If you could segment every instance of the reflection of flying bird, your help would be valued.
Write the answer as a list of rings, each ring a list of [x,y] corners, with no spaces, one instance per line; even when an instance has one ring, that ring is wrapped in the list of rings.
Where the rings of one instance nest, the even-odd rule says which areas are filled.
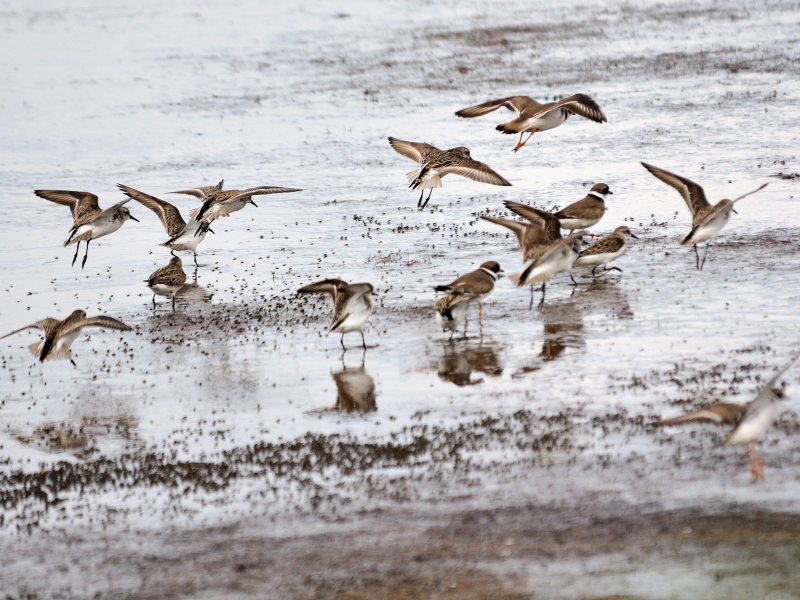
[[[779,412],[779,402],[788,398],[785,392],[785,382],[776,388],[777,381],[794,363],[796,358],[775,375],[764,387],[753,401],[747,406],[729,403],[718,404],[677,417],[661,421],[662,425],[672,425],[698,421],[710,421],[723,424],[737,424],[725,441],[725,445],[746,445],[745,456],[756,480],[764,479],[763,463],[756,449],[756,445],[776,420]]]
[[[81,310],[76,310],[64,320],[47,318],[6,334],[2,339],[30,328],[38,328],[44,331],[46,337],[43,341],[32,344],[28,347],[31,353],[42,362],[49,360],[70,359],[73,363],[70,346],[80,334],[84,327],[94,326],[129,331],[131,327],[119,320],[103,315],[87,318],[85,312]]]
[[[160,219],[170,239],[161,245],[170,248],[174,256],[174,251],[192,251],[194,255],[194,262],[197,267],[197,247],[205,238],[207,232],[211,231],[209,222],[201,222],[192,218],[188,223],[184,221],[178,209],[168,202],[118,183],[118,188],[131,198],[139,202],[154,212]]]
[[[556,102],[546,103],[541,103],[527,96],[516,96],[497,99],[463,109],[456,112],[456,116],[467,118],[479,117],[492,112],[500,107],[504,107],[515,113],[516,118],[509,122],[497,125],[496,129],[506,134],[520,134],[520,140],[512,151],[516,152],[528,142],[533,134],[538,131],[545,131],[559,126],[565,122],[570,115],[576,114],[602,124],[607,120],[601,108],[592,98],[584,94],[577,94]],[[522,138],[525,131],[530,133],[523,143]]]
[[[104,210],[98,206],[98,196],[87,192],[58,190],[34,190],[35,195],[61,205],[69,206],[73,217],[73,223],[69,237],[64,243],[65,247],[73,244],[77,244],[72,263],[73,267],[78,255],[81,240],[86,242],[85,253],[82,263],[84,268],[88,255],[89,242],[117,231],[128,219],[138,220],[130,214],[129,210],[124,206],[129,200],[124,200]]]
[[[341,344],[344,349],[344,334],[357,331],[362,334],[362,347],[366,348],[363,331],[367,321],[373,310],[371,297],[374,289],[370,283],[363,283],[349,284],[343,280],[333,279],[326,279],[303,287],[298,290],[297,294],[330,294],[334,303],[334,313],[331,323],[328,328],[328,332],[342,333]]]
[[[693,245],[696,256],[696,266],[698,270],[702,270],[708,253],[708,249],[721,230],[728,222],[732,212],[736,212],[733,205],[740,200],[767,187],[766,183],[756,189],[733,200],[724,199],[712,206],[706,198],[703,188],[689,179],[682,177],[646,163],[641,163],[651,174],[679,192],[688,206],[693,215],[692,228],[689,233],[683,236],[678,240],[681,245]],[[701,263],[696,244],[707,241],[704,256]]]
[[[341,371],[332,373],[333,378],[337,387],[337,395],[336,410],[343,411],[372,412],[377,410],[376,399],[376,388],[374,380],[366,371],[363,362],[360,367],[344,367]]]
[[[178,256],[173,256],[167,266],[158,269],[150,275],[146,282],[151,291],[154,293],[153,300],[153,306],[154,310],[156,306],[155,297],[157,295],[171,297],[173,310],[175,309],[175,298],[177,293],[181,290],[185,283],[187,278],[185,273],[182,268],[182,261]]]
[[[437,319],[442,328],[455,330],[458,325],[457,321],[461,318],[460,314],[463,310],[463,318],[466,319],[466,309],[471,302],[478,302],[480,307],[479,318],[482,326],[482,303],[493,291],[497,280],[503,271],[497,261],[486,261],[476,270],[460,277],[449,284],[434,286],[435,291],[448,294],[437,302]],[[465,305],[463,309],[458,308],[461,304]]]
[[[575,262],[575,266],[592,266],[592,275],[595,276],[595,272],[598,266],[603,266],[603,274],[613,270],[622,271],[617,267],[608,268],[607,265],[623,255],[627,252],[629,240],[631,238],[640,239],[633,234],[627,226],[620,226],[611,234],[602,238],[581,252]]]
[[[446,175],[451,173],[472,179],[479,182],[502,186],[511,186],[511,184],[487,165],[471,158],[469,149],[465,147],[458,147],[443,151],[429,144],[406,141],[395,138],[388,137],[390,144],[397,152],[419,163],[419,168],[407,173],[407,178],[411,189],[420,189],[421,193],[418,203],[418,209],[424,209],[430,199],[433,188],[442,187],[442,178]],[[427,198],[423,203],[424,189],[431,189]]]
[[[243,190],[223,190],[224,179],[215,186],[207,186],[173,192],[173,194],[182,194],[194,196],[203,202],[200,208],[194,210],[191,214],[192,218],[201,221],[212,221],[221,217],[228,217],[231,213],[243,209],[248,203],[258,207],[252,199],[253,196],[303,191],[301,189],[282,187],[260,186]]]

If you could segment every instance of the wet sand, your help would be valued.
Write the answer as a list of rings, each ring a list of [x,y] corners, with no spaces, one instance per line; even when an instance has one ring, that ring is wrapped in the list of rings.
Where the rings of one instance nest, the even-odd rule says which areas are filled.
[[[767,480],[755,485],[740,449],[721,445],[729,429],[706,424],[664,429],[656,421],[718,401],[747,402],[797,351],[798,197],[797,6],[781,3],[563,5],[532,14],[524,3],[351,5],[262,6],[244,1],[235,5],[108,7],[93,4],[6,8],[2,146],[4,186],[0,333],[78,308],[122,318],[134,332],[87,332],[72,346],[77,363],[34,363],[26,349],[34,334],[5,339],[0,354],[0,598],[711,598],[800,598],[798,404],[791,400],[760,446]],[[596,181],[606,181],[614,191],[599,233],[626,223],[641,238],[617,264],[623,271],[593,282],[587,270],[551,282],[543,311],[528,311],[529,296],[502,280],[485,306],[482,330],[473,311],[467,335],[449,340],[433,322],[433,287],[492,259],[510,273],[522,267],[514,239],[477,217],[504,214],[503,199],[554,209],[576,200]],[[165,192],[224,179],[232,188],[263,184],[303,187],[306,192],[266,199],[214,224],[194,269],[173,313],[163,297],[154,311],[142,279],[169,260],[160,223],[142,206],[130,207],[139,220],[92,246],[85,271],[69,267],[73,248],[61,248],[67,210],[32,197],[34,188],[88,189],[100,194],[102,206],[118,201],[117,180],[175,202],[186,213],[196,202]],[[563,96],[580,91],[596,97],[610,118],[603,126],[576,117],[512,154],[513,140],[493,130],[506,114],[462,121],[451,115],[458,108],[501,95]],[[387,147],[386,135],[452,146],[463,143],[515,184],[504,189],[448,178],[421,214],[403,176],[413,164]],[[771,183],[766,190],[741,203],[698,273],[691,252],[674,241],[689,228],[688,212],[677,194],[640,168],[641,159],[699,180],[713,201]],[[295,296],[296,288],[327,275],[374,283],[378,294],[363,353],[357,339],[323,335],[331,313],[327,299]],[[242,23],[271,22],[270,29],[242,36]],[[796,370],[787,374],[790,396],[800,380]]]

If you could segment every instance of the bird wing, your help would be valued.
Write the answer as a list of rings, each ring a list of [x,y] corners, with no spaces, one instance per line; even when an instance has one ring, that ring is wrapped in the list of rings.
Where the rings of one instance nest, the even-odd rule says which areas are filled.
[[[649,164],[642,162],[641,164],[652,174],[657,178],[678,191],[684,199],[693,215],[697,214],[701,211],[711,206],[706,197],[702,187],[688,179],[677,175]]]
[[[93,326],[116,329],[126,331],[132,330],[132,327],[117,319],[106,316],[100,315],[98,316],[78,320],[68,325],[59,332],[60,336],[70,333],[72,331],[85,327]]]
[[[225,202],[231,202],[242,198],[255,196],[258,195],[265,195],[279,193],[286,193],[303,191],[302,189],[282,187],[259,186],[259,187],[250,188],[245,190],[242,190],[230,197],[225,199]]]
[[[52,318],[46,318],[42,320],[31,324],[11,332],[1,337],[0,340],[30,328],[37,328],[41,329],[45,332],[45,336],[48,336],[60,321]]]
[[[185,229],[186,223],[182,217],[179,210],[173,205],[166,201],[121,184],[117,184],[118,188],[130,198],[137,201],[154,212],[162,222],[168,235],[173,236],[177,235]]]
[[[746,405],[731,403],[719,403],[706,408],[690,412],[680,416],[668,419],[664,419],[659,422],[662,425],[677,425],[691,422],[708,421],[720,424],[733,424],[737,422],[745,412],[747,408]]]
[[[338,292],[342,288],[348,286],[347,282],[342,280],[331,278],[333,279],[327,279],[304,286],[297,290],[297,294],[330,294],[335,300]]]
[[[449,310],[460,303],[469,301],[469,298],[461,294],[448,294],[438,299],[435,305],[439,314],[444,316]]]
[[[70,207],[73,218],[77,224],[84,216],[93,214],[100,211],[99,204],[99,199],[97,195],[88,192],[59,190],[34,190],[35,195],[48,200],[52,202]]]
[[[338,289],[335,299],[335,309],[333,318],[328,330],[329,332],[335,330],[349,315],[352,311],[355,304],[363,299],[369,305],[371,305],[370,295],[373,291],[373,286],[368,283],[358,283],[344,286]]]
[[[618,235],[610,235],[599,240],[586,249],[581,252],[579,256],[588,256],[595,255],[618,252],[624,247],[625,243],[624,239]]]
[[[771,391],[775,388],[779,378],[797,361],[797,357],[796,357],[775,375],[762,389],[754,400],[748,405],[747,410],[744,416],[746,416],[758,410],[763,406],[772,402],[773,392]]]
[[[538,226],[545,230],[552,231],[556,231],[560,232],[560,221],[556,216],[548,212],[529,205],[511,201],[505,201],[504,205],[507,209],[524,218],[533,224]]]
[[[204,186],[180,191],[168,192],[172,194],[177,194],[190,195],[202,200],[203,200],[208,196],[212,194],[220,191],[220,186]]]
[[[555,110],[564,108],[570,112],[600,123],[607,121],[606,117],[599,105],[590,97],[584,94],[577,94],[556,102],[531,108],[525,111],[522,117],[528,119],[540,117]]]
[[[527,230],[529,226],[521,222],[505,219],[485,216],[481,216],[480,218],[489,222],[505,227],[513,232],[516,236],[520,245],[522,245]]]
[[[516,115],[520,115],[526,108],[531,107],[540,106],[540,103],[527,96],[514,96],[492,100],[457,111],[454,115],[464,118],[472,118],[482,116],[492,112],[500,107],[504,107],[515,113]]]
[[[388,138],[391,147],[399,153],[415,161],[420,164],[423,162],[423,157],[433,152],[438,151],[436,147],[426,143],[421,143],[406,141],[391,137]]]
[[[518,287],[522,287],[527,279],[529,274],[538,266],[543,263],[556,252],[560,252],[562,248],[577,238],[581,238],[586,233],[582,230],[581,230],[571,234],[567,237],[551,243],[543,253],[529,264],[524,271],[520,274],[517,285]]]
[[[449,173],[457,174],[479,182],[502,186],[511,186],[512,184],[506,180],[487,165],[481,162],[469,159],[460,159],[444,166],[431,165],[431,168],[436,168],[441,175]]]

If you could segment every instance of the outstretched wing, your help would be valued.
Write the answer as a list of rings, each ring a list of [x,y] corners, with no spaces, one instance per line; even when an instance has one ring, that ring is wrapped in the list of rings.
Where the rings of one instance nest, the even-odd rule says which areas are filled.
[[[61,205],[68,206],[76,223],[87,215],[91,215],[100,211],[98,196],[89,192],[58,190],[34,190],[35,195]]]
[[[642,162],[641,164],[654,176],[675,189],[680,193],[693,215],[697,214],[701,211],[711,206],[707,200],[703,188],[694,182],[690,180],[649,164]]]
[[[154,212],[162,222],[168,235],[174,236],[185,230],[186,224],[179,211],[175,206],[163,200],[121,184],[117,184],[118,188],[130,198],[137,201]]]
[[[526,108],[540,106],[538,102],[527,96],[514,96],[492,100],[457,111],[454,115],[464,118],[472,118],[482,116],[492,112],[499,108],[504,107],[518,115],[520,115]]]
[[[456,162],[442,167],[432,165],[431,168],[436,168],[443,175],[449,173],[457,174],[479,182],[502,186],[511,186],[512,184],[505,179],[487,165],[481,162],[468,159],[461,159]]]
[[[331,296],[335,298],[339,289],[346,287],[349,284],[344,280],[333,279],[327,279],[307,285],[297,290],[297,294],[331,294]]]
[[[38,328],[44,330],[45,336],[49,335],[60,321],[52,318],[47,318],[31,324],[0,337],[2,339],[31,328]]]
[[[93,326],[128,331],[132,330],[132,327],[117,319],[107,316],[99,315],[74,322],[63,329],[59,332],[61,336],[80,328]]]
[[[168,192],[172,194],[179,194],[190,195],[202,200],[203,200],[209,196],[222,190],[224,179],[217,186],[206,186],[172,192]]]
[[[303,191],[302,189],[282,187],[259,186],[240,191],[229,198],[225,199],[225,202],[231,202],[243,198],[260,195],[264,195],[280,193],[286,193]]]
[[[676,425],[699,421],[713,422],[719,424],[733,424],[737,423],[746,410],[748,406],[734,403],[719,403],[706,408],[690,412],[673,418],[660,420],[659,424],[664,425]]]
[[[561,109],[566,109],[571,113],[576,114],[596,122],[602,123],[608,120],[599,105],[589,96],[584,94],[577,94],[553,103],[544,105],[526,110],[522,117],[530,119],[540,117],[554,110]]]
[[[420,164],[423,162],[423,157],[428,155],[432,152],[439,151],[436,147],[426,143],[421,143],[406,141],[391,137],[388,138],[391,147],[399,153],[411,159]]]

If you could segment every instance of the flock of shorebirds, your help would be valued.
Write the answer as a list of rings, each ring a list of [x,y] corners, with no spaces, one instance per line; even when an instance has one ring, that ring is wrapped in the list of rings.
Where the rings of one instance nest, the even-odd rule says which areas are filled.
[[[174,254],[168,265],[152,273],[145,282],[155,296],[171,297],[174,311],[175,296],[187,280],[176,251],[192,251],[197,267],[197,248],[211,230],[212,221],[245,208],[255,196],[303,191],[297,188],[262,186],[240,190],[224,190],[222,180],[218,185],[194,188],[171,193],[189,195],[202,202],[185,220],[174,204],[121,184],[117,186],[128,198],[104,210],[99,207],[97,195],[86,192],[55,190],[36,190],[35,195],[70,208],[74,220],[64,246],[76,245],[73,267],[78,257],[82,241],[86,245],[81,267],[85,266],[90,242],[115,232],[129,219],[137,220],[125,205],[132,199],[156,213],[170,238],[162,244]],[[625,254],[631,237],[638,239],[627,226],[621,226],[584,249],[583,236],[601,237],[586,231],[604,218],[607,197],[613,193],[605,183],[596,183],[584,198],[555,213],[508,200],[504,206],[525,221],[484,216],[480,218],[509,230],[516,235],[526,267],[520,272],[508,276],[517,287],[531,286],[531,310],[534,302],[534,285],[541,282],[539,307],[543,307],[547,282],[555,275],[568,272],[574,286],[573,266],[590,267],[593,278],[620,268],[607,266]],[[515,113],[515,118],[495,128],[503,133],[521,135],[513,151],[523,148],[534,134],[558,127],[574,114],[602,124],[607,118],[598,104],[586,94],[577,94],[556,102],[541,103],[527,96],[501,98],[459,110],[455,115],[465,118],[481,117],[503,107]],[[391,148],[419,164],[407,177],[410,189],[419,190],[418,210],[424,209],[445,175],[454,174],[497,186],[512,185],[486,164],[473,159],[467,147],[441,150],[431,145],[388,137]],[[721,404],[661,422],[670,425],[697,420],[736,424],[726,443],[747,445],[747,457],[756,479],[763,478],[763,466],[754,446],[778,416],[777,401],[785,398],[784,390],[775,383],[794,361],[776,375],[750,405]],[[679,192],[692,214],[692,229],[678,240],[681,245],[694,247],[697,270],[702,270],[712,242],[729,220],[736,202],[764,188],[766,184],[735,199],[709,203],[702,187],[689,179],[642,162],[650,173]],[[466,327],[469,306],[477,303],[482,324],[482,303],[492,292],[503,271],[496,261],[487,261],[476,270],[434,289],[445,294],[436,301],[436,317],[443,330],[453,333],[461,326]],[[330,294],[335,310],[327,333],[340,333],[343,349],[345,333],[360,332],[365,349],[364,329],[372,311],[373,286],[369,283],[351,283],[338,279],[326,279],[299,288],[298,294]],[[45,339],[28,347],[37,360],[72,359],[70,347],[85,326],[129,330],[129,325],[108,316],[87,317],[85,311],[77,310],[64,320],[46,318],[2,337],[35,327],[43,330]],[[697,246],[705,241],[705,249],[702,260]]]

